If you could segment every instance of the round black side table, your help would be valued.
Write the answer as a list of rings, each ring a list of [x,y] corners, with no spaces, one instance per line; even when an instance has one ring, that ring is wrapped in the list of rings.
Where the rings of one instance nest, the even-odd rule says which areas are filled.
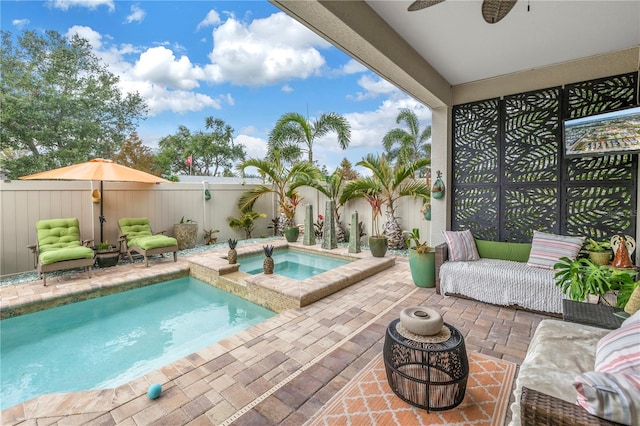
[[[390,323],[387,329],[384,343],[383,356],[388,382],[395,394],[407,403],[420,408],[437,411],[450,409],[459,405],[464,398],[469,371],[468,360],[463,336],[457,329],[449,324],[443,324],[450,330],[451,334],[447,340],[435,343],[427,341],[429,336],[418,342],[419,335],[413,340],[400,334],[397,327],[400,320],[396,319]]]

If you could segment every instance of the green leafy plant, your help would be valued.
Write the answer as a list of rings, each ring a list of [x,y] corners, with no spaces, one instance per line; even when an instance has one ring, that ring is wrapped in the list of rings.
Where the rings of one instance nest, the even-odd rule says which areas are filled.
[[[244,230],[245,234],[245,238],[248,239],[252,237],[252,233],[255,227],[254,221],[258,219],[266,217],[266,214],[253,211],[252,209],[248,211],[243,211],[241,216],[236,218],[231,216],[227,217],[228,225],[233,229],[240,229]]]
[[[578,258],[573,260],[563,256],[554,266],[555,272],[556,285],[560,286],[563,293],[568,295],[572,300],[583,301],[590,295],[594,295],[600,297],[611,291],[617,291],[617,296],[616,305],[619,307],[624,307],[634,289],[638,286],[638,282],[634,282],[634,275],[628,271],[599,265],[586,258]]]
[[[216,243],[217,239],[217,237],[213,235],[217,233],[220,231],[216,229],[212,229],[208,230],[204,229],[204,233],[205,245],[211,245]]]
[[[592,252],[603,252],[607,251],[611,249],[611,245],[609,241],[596,241],[590,238],[585,246],[585,250]]]
[[[417,253],[424,253],[432,251],[434,248],[430,247],[426,241],[420,241],[420,233],[418,228],[413,228],[412,232],[404,231],[404,234],[407,236],[406,241],[407,246],[411,249],[415,249]]]
[[[111,248],[111,246],[108,241],[103,241],[105,242],[100,242],[96,247],[96,249],[98,252],[103,251],[109,251]]]
[[[179,222],[180,224],[189,223],[197,223],[194,220],[190,219],[185,219],[184,215]]]

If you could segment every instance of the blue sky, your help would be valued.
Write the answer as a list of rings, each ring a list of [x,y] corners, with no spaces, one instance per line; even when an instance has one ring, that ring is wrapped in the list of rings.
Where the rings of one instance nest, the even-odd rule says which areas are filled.
[[[39,31],[55,30],[64,35],[77,33],[91,42],[94,52],[120,79],[121,91],[139,91],[150,107],[150,116],[139,124],[138,134],[145,145],[155,148],[159,139],[176,132],[180,124],[193,131],[204,130],[205,117],[211,116],[222,119],[235,129],[235,141],[244,145],[249,157],[264,157],[269,132],[279,117],[288,112],[297,112],[312,118],[328,111],[344,115],[351,124],[352,133],[351,144],[345,152],[340,149],[333,133],[314,143],[314,159],[332,171],[345,156],[354,164],[369,152],[382,152],[381,141],[384,134],[398,125],[394,121],[401,108],[413,108],[421,121],[421,128],[431,124],[430,110],[382,79],[266,1],[138,1],[88,0],[12,1],[1,0],[1,29],[17,34],[25,30]]]

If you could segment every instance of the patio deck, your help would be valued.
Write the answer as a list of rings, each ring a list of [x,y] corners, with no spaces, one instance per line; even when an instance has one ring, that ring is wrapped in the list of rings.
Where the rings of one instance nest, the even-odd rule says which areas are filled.
[[[415,287],[412,283],[407,259],[399,256],[394,266],[304,308],[288,310],[262,323],[116,389],[43,396],[3,411],[0,421],[3,425],[24,424],[90,424],[242,425],[301,425],[314,414],[382,349],[386,326],[407,306],[424,305],[440,310],[446,321],[457,327],[465,337],[467,349],[521,364],[533,333],[544,315],[489,305],[464,299],[436,295],[435,290]],[[59,295],[77,299],[78,293],[97,286],[108,287],[151,276],[181,274],[188,266],[189,256],[179,256],[179,261],[153,259],[149,269],[140,263],[122,265],[106,270],[97,270],[90,281],[83,272],[72,278],[52,278],[48,288],[37,282],[0,288],[0,303],[3,307],[26,300],[32,301]],[[146,391],[151,383],[162,383],[163,395],[155,402],[147,398]]]

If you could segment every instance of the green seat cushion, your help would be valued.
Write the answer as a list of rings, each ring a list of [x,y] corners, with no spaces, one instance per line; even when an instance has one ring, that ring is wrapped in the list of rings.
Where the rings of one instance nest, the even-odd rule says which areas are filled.
[[[177,241],[175,238],[162,235],[152,235],[148,236],[142,235],[144,236],[139,236],[129,239],[127,244],[131,247],[134,246],[139,247],[145,250],[173,246],[177,246]]]
[[[148,218],[145,217],[141,218],[123,218],[119,219],[119,226],[122,233],[126,235],[127,243],[130,246],[132,240],[138,237],[149,236],[153,236],[150,224]]]
[[[94,252],[91,248],[80,245],[75,247],[68,247],[57,249],[51,249],[40,253],[39,258],[41,264],[46,265],[62,261],[82,259],[90,259],[94,257]]]
[[[526,262],[528,261],[531,248],[531,243],[500,242],[476,239],[476,246],[480,257],[483,258],[507,260],[522,262]]]
[[[49,264],[62,261],[89,258],[93,258],[94,254],[93,250],[82,245],[80,239],[79,222],[77,218],[65,218],[61,219],[51,219],[38,221],[36,225],[39,259],[41,264]]]

